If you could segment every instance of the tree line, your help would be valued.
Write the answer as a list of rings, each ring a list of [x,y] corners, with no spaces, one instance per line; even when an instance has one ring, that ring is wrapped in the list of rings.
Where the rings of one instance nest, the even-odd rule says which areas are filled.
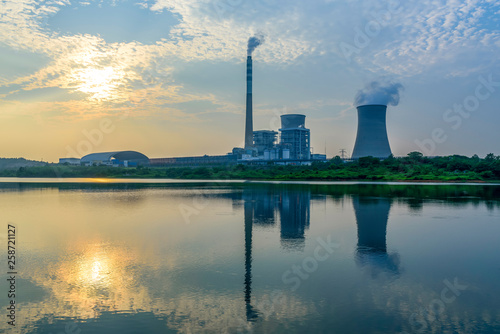
[[[17,169],[10,169],[0,170],[0,177],[75,177],[148,178],[193,179],[251,179],[274,180],[368,180],[391,181],[406,180],[425,181],[500,181],[500,157],[490,153],[484,158],[480,158],[476,155],[469,157],[458,155],[435,157],[425,157],[419,152],[411,152],[405,157],[390,157],[383,160],[371,157],[366,157],[353,161],[344,161],[338,156],[326,162],[314,162],[309,166],[275,165],[262,165],[258,166],[240,165],[205,167],[156,167],[140,166],[136,168],[121,168],[106,166],[95,166],[89,167],[52,164],[46,164],[42,166],[21,167]]]

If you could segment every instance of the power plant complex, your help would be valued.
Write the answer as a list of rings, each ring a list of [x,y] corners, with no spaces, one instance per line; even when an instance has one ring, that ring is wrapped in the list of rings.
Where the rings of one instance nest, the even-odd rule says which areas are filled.
[[[263,42],[262,38],[253,37],[249,39],[246,63],[246,104],[245,115],[244,148],[234,147],[232,152],[225,155],[159,158],[151,159],[139,152],[131,151],[95,153],[87,155],[80,159],[76,158],[63,158],[58,162],[67,164],[82,165],[107,165],[128,167],[148,164],[152,166],[200,166],[241,164],[256,165],[262,164],[309,165],[314,161],[326,161],[326,154],[311,154],[311,135],[310,130],[306,128],[305,121],[306,116],[302,114],[287,114],[281,115],[281,127],[277,130],[253,130],[253,67],[252,52]],[[351,160],[369,156],[383,159],[392,155],[387,134],[386,119],[387,104],[377,103],[371,103],[369,92],[361,92],[365,103],[358,104],[357,109],[358,121],[357,134]],[[383,87],[375,85],[377,95]],[[396,92],[389,92],[399,99],[396,85]]]

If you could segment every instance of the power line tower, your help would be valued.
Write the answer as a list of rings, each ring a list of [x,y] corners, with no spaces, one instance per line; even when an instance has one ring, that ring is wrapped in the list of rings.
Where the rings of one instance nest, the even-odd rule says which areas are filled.
[[[344,161],[345,160],[345,156],[347,152],[345,149],[341,149],[339,152],[341,153],[341,157]]]

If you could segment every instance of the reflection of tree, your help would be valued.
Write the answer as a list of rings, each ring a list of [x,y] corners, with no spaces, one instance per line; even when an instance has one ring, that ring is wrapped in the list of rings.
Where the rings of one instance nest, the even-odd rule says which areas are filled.
[[[372,276],[375,277],[384,272],[397,276],[399,275],[399,257],[398,253],[388,254],[387,251],[386,236],[389,213],[392,202],[390,199],[384,198],[353,197],[353,204],[358,232],[358,240],[356,257],[356,261],[359,266],[368,268]]]

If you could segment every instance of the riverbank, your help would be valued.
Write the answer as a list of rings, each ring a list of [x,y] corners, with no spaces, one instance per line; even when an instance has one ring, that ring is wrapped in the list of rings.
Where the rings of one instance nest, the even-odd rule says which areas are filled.
[[[208,167],[154,167],[140,166],[136,168],[123,168],[107,166],[77,166],[50,164],[43,166],[22,167],[17,169],[10,169],[0,170],[0,177],[57,178],[100,178],[168,179],[191,180],[257,180],[280,181],[367,181],[402,182],[500,182],[500,158],[490,154],[485,158],[456,156],[427,158],[417,154],[411,154],[404,158],[389,158],[382,161],[378,159],[369,157],[360,159],[354,162],[345,163],[337,157],[327,162],[315,162],[310,166],[273,165],[261,166],[234,165],[230,166]]]

